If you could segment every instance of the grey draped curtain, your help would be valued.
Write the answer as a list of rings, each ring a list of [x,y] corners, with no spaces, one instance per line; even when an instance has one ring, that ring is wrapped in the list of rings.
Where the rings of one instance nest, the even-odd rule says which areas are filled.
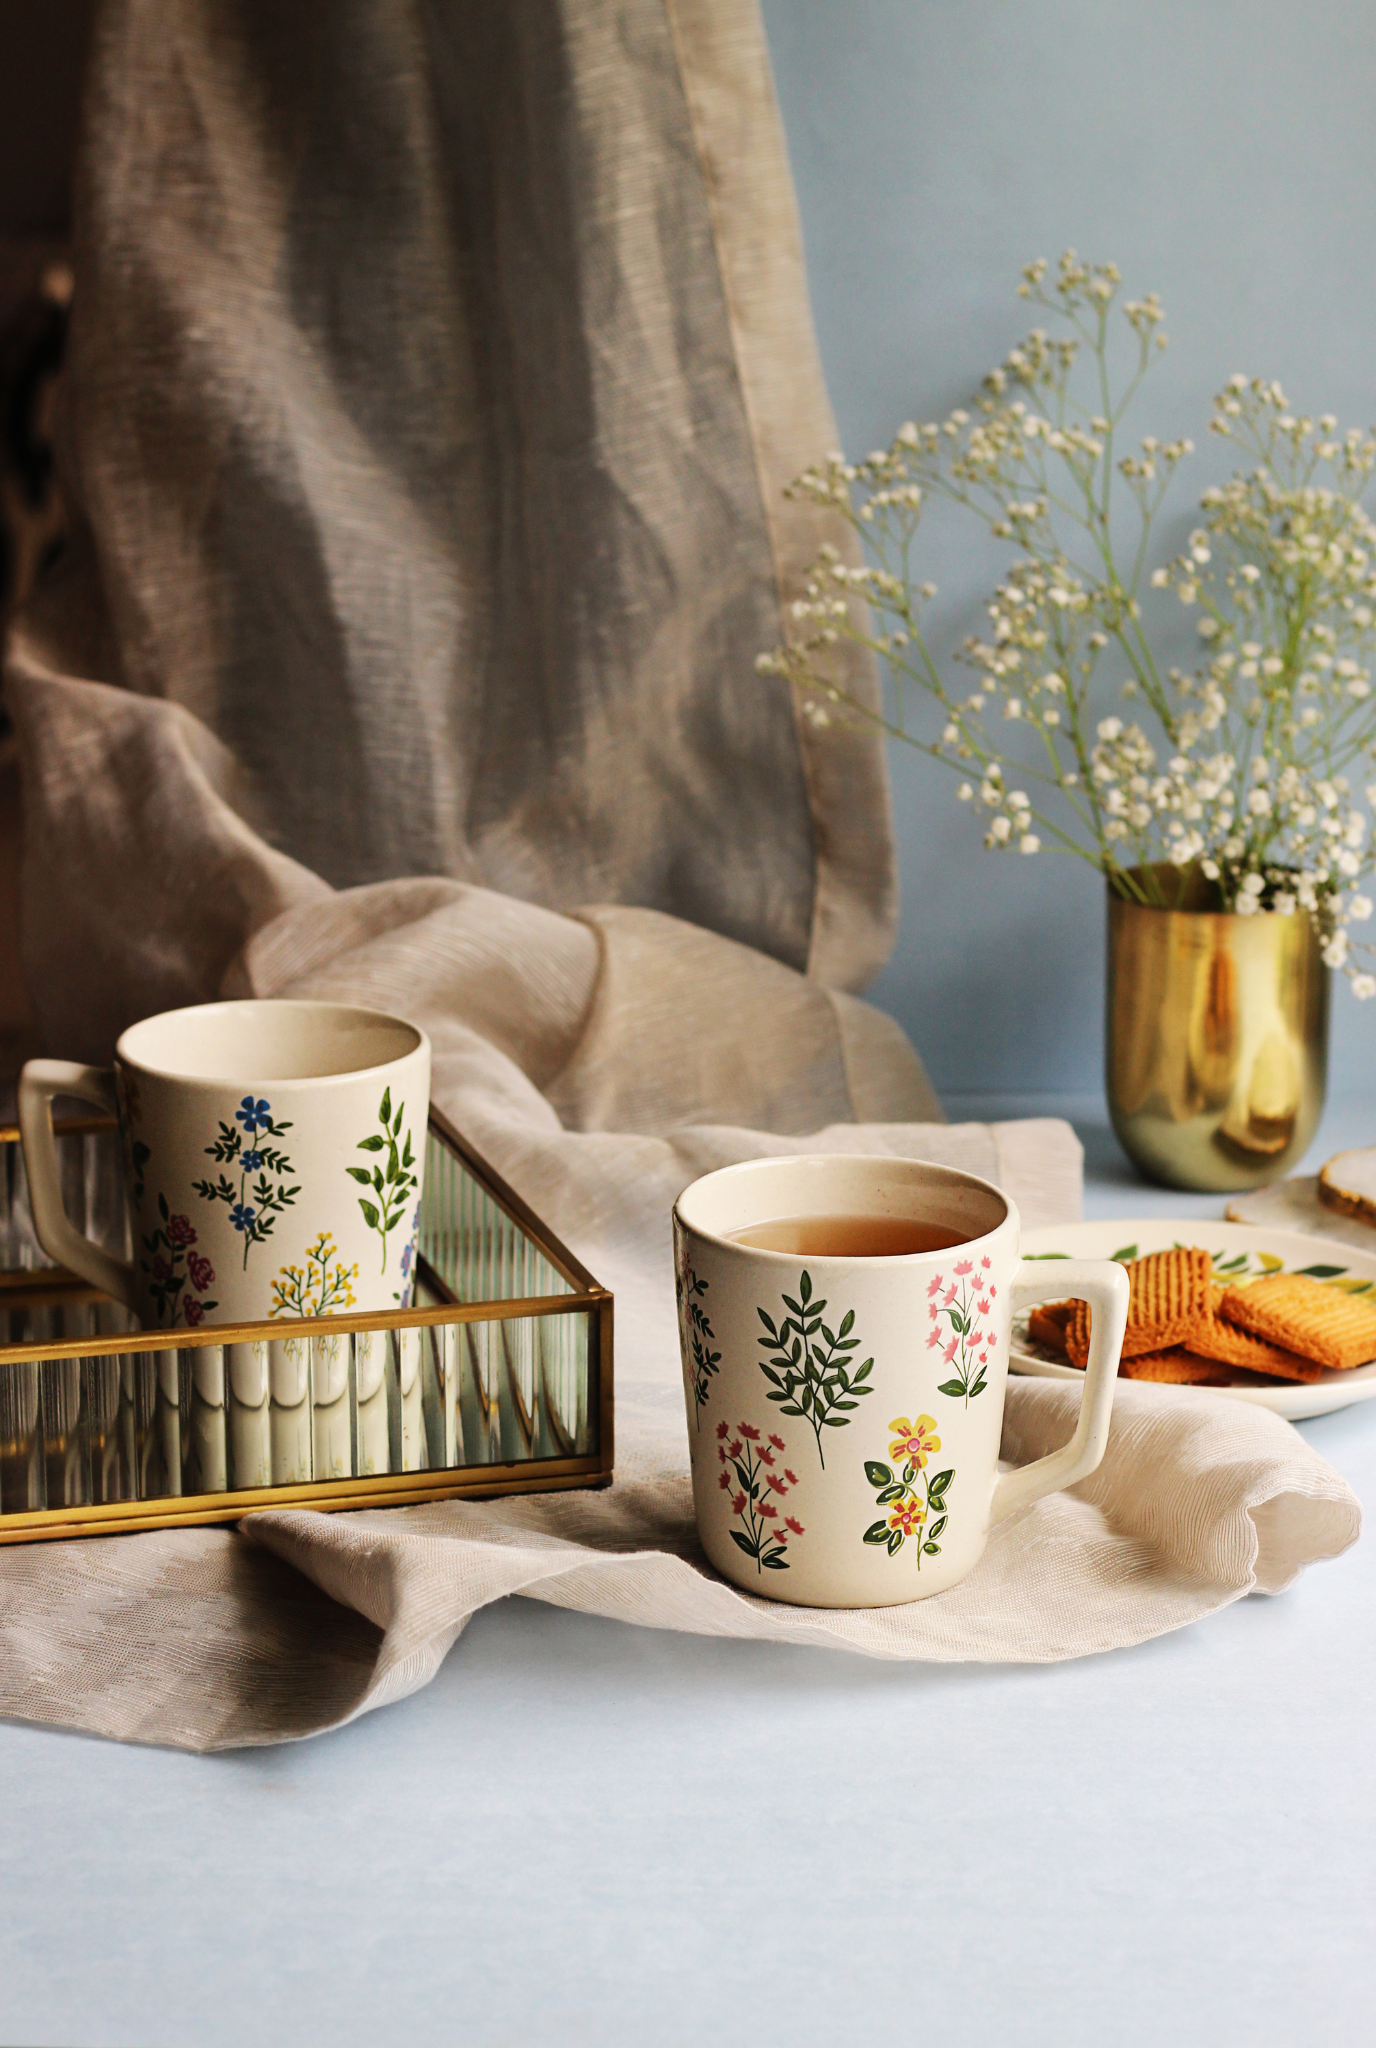
[[[219,743],[217,781],[234,807],[271,846],[338,888],[419,874],[468,880],[557,909],[609,901],[670,911],[837,985],[857,986],[887,955],[895,909],[887,795],[880,745],[866,733],[814,735],[754,659],[786,630],[788,602],[825,527],[780,487],[834,440],[812,336],[795,210],[760,22],[751,0],[107,0],[95,32],[80,193],[66,456],[86,532],[19,643],[28,673],[101,680],[182,706]],[[55,992],[85,970],[63,950],[89,921],[45,856],[33,857],[27,882],[30,974],[50,1038],[71,1036]],[[11,690],[40,810],[55,720],[68,747],[88,710],[31,684]],[[148,992],[158,1001],[207,996],[247,929],[234,928],[215,959]]]

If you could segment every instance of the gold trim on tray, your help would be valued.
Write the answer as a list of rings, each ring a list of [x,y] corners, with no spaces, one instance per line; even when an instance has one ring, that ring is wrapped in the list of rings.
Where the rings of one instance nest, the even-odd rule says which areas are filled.
[[[0,1543],[231,1521],[268,1508],[305,1507],[329,1511],[608,1485],[614,1468],[613,1297],[438,1111],[432,1110],[417,1277],[428,1304],[406,1309],[181,1329],[109,1331],[109,1316],[123,1314],[78,1277],[51,1265],[0,1272],[0,1333],[47,1316],[52,1336],[0,1344]],[[394,1466],[404,1427],[406,1469],[332,1472],[327,1476],[229,1488],[231,1422],[245,1418],[265,1445],[279,1424],[318,1469],[321,1418],[332,1417],[329,1455],[354,1466],[363,1455],[363,1410],[383,1400],[370,1425]],[[246,1404],[232,1391],[229,1361],[195,1362],[213,1348],[307,1342],[306,1393],[292,1405],[278,1405],[275,1389]],[[385,1353],[383,1387],[361,1397],[356,1362],[367,1355],[349,1344],[345,1391],[316,1401],[316,1341],[397,1332]],[[467,1277],[562,1282],[566,1291],[460,1298]],[[182,1494],[182,1477],[205,1476],[204,1447],[196,1438],[207,1417],[221,1485]],[[489,1456],[451,1465],[409,1462],[460,1445],[470,1427]],[[85,1117],[56,1125],[58,1137],[100,1139],[116,1130],[112,1118]],[[96,1463],[103,1485],[111,1459],[135,1497],[96,1498]],[[401,1339],[409,1332],[437,1333],[410,1358],[411,1384],[405,1395]],[[84,1470],[87,1496],[39,1506],[18,1506],[26,1488],[50,1502],[54,1484],[81,1493]],[[90,1334],[57,1333],[75,1317],[91,1323]],[[17,1129],[0,1125],[0,1148],[20,1142]],[[403,1399],[412,1407],[406,1425],[396,1419]],[[162,1478],[145,1494],[151,1468]]]

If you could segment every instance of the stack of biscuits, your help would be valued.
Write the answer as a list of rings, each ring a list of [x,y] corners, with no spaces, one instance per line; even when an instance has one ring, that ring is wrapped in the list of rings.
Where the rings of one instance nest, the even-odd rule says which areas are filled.
[[[1319,1380],[1330,1370],[1349,1370],[1376,1358],[1376,1300],[1354,1296],[1302,1274],[1278,1273],[1240,1284],[1217,1284],[1207,1250],[1178,1247],[1127,1262],[1131,1296],[1120,1366],[1122,1377],[1176,1384],[1220,1386]],[[1091,1323],[1089,1305],[1078,1299],[1035,1307],[1029,1316],[1028,1337],[1082,1369],[1087,1362]]]

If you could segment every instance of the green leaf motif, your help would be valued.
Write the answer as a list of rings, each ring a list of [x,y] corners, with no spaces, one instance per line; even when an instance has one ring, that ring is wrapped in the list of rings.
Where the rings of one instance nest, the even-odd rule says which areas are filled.
[[[885,1463],[875,1460],[866,1460],[864,1468],[867,1479],[871,1485],[878,1487],[890,1484],[895,1479],[891,1467]]]
[[[889,1535],[887,1521],[882,1519],[873,1523],[864,1533],[863,1541],[868,1544],[887,1544]]]

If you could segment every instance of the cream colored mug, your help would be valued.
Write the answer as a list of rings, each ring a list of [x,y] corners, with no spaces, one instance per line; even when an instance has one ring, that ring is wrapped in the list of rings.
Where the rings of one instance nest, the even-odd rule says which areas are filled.
[[[406,1306],[412,1292],[425,1159],[431,1048],[424,1032],[392,1016],[334,1003],[252,1000],[197,1006],[154,1016],[128,1028],[118,1041],[113,1071],[49,1059],[30,1061],[21,1074],[18,1105],[35,1231],[51,1257],[133,1310],[145,1327],[234,1323]],[[58,1095],[73,1096],[119,1116],[134,1257],[126,1263],[79,1234],[64,1212],[49,1104]]]
[[[1017,1209],[996,1187],[963,1172],[905,1159],[819,1155],[759,1160],[719,1170],[694,1182],[674,1210],[676,1285],[696,1518],[706,1556],[721,1573],[750,1592],[801,1605],[866,1607],[910,1601],[940,1592],[974,1569],[994,1522],[1095,1470],[1106,1445],[1129,1292],[1124,1267],[1107,1261],[1022,1262]],[[1085,1298],[1093,1309],[1093,1334],[1077,1426],[1067,1446],[1027,1466],[1001,1473],[998,1466],[1013,1307],[1069,1295]],[[739,1233],[799,1243],[849,1240],[858,1229],[878,1244],[944,1234],[960,1241],[903,1253],[828,1255],[742,1243]]]

